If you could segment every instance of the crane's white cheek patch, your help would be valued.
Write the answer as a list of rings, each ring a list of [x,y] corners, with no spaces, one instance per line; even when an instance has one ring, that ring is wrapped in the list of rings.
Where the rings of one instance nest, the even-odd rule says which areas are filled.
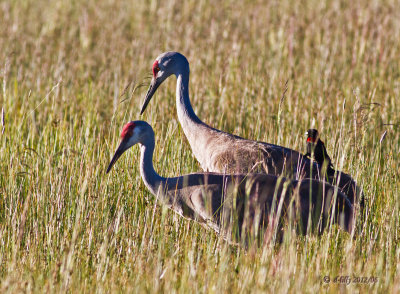
[[[129,141],[129,145],[132,146],[138,143],[139,141],[140,143],[140,136],[141,128],[137,126],[136,126],[134,130],[133,129],[133,134],[130,138]]]

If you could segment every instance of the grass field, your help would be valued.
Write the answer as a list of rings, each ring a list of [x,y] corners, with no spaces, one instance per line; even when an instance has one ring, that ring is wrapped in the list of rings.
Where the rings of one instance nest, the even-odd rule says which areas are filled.
[[[233,293],[275,292],[396,292],[400,291],[400,180],[399,163],[400,149],[400,3],[396,1],[268,1],[222,1],[217,5],[212,1],[113,1],[109,0],[89,1],[0,0],[0,293],[37,292],[105,293],[110,292],[174,292]],[[366,194],[367,214],[359,219],[359,233],[353,239],[336,228],[319,237],[312,236],[287,238],[283,244],[267,244],[263,247],[246,250],[228,245],[213,232],[180,218],[172,212],[156,205],[139,174],[139,148],[134,148],[120,159],[111,173],[106,175],[105,170],[117,145],[123,123],[141,118],[152,124],[156,132],[155,168],[163,176],[173,176],[201,170],[191,151],[177,119],[175,104],[175,77],[162,85],[143,116],[139,116],[154,59],[166,50],[180,51],[188,58],[191,68],[190,93],[193,106],[199,117],[212,126],[242,136],[305,151],[304,131],[313,126],[319,129],[337,168],[354,176]],[[367,284],[357,283],[356,277],[376,277],[377,281]],[[338,276],[348,276],[353,279],[348,285],[334,280]]]

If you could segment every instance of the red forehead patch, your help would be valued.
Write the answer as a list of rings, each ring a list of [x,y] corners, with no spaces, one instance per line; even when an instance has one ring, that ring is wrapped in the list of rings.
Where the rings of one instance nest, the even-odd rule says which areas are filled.
[[[153,76],[156,76],[159,70],[158,64],[159,65],[158,61],[156,60],[153,64],[152,70],[153,74]]]
[[[132,136],[133,132],[134,127],[135,129],[135,124],[134,122],[130,122],[126,124],[125,124],[121,133],[121,139],[122,139]]]

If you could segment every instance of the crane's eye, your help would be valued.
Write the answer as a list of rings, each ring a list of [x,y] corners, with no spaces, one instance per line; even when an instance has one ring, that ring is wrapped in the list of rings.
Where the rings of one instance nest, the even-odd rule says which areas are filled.
[[[152,69],[153,73],[153,76],[156,77],[156,76],[160,70],[158,61],[156,60],[153,65]]]

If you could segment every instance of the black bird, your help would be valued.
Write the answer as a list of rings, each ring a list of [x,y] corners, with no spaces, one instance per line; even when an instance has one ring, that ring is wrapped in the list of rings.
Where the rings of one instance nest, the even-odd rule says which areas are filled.
[[[307,138],[307,153],[304,155],[317,162],[321,166],[322,174],[329,179],[334,178],[336,172],[333,166],[331,159],[328,154],[324,142],[320,139],[319,132],[315,129],[310,129],[306,132]],[[347,194],[352,205],[356,205],[359,201],[356,199],[360,199],[360,208],[361,214],[364,210],[365,206],[365,199],[364,195],[361,191],[357,191],[357,186],[353,179],[348,175],[339,171],[337,173],[343,182],[347,184],[341,186],[346,187],[342,189]],[[352,193],[348,190],[353,190],[353,193]]]
[[[332,163],[331,159],[328,154],[325,146],[323,141],[320,139],[318,131],[315,129],[310,129],[306,132],[307,138],[307,153],[304,155],[315,161],[323,168],[325,161],[328,176],[333,176],[335,172]]]

